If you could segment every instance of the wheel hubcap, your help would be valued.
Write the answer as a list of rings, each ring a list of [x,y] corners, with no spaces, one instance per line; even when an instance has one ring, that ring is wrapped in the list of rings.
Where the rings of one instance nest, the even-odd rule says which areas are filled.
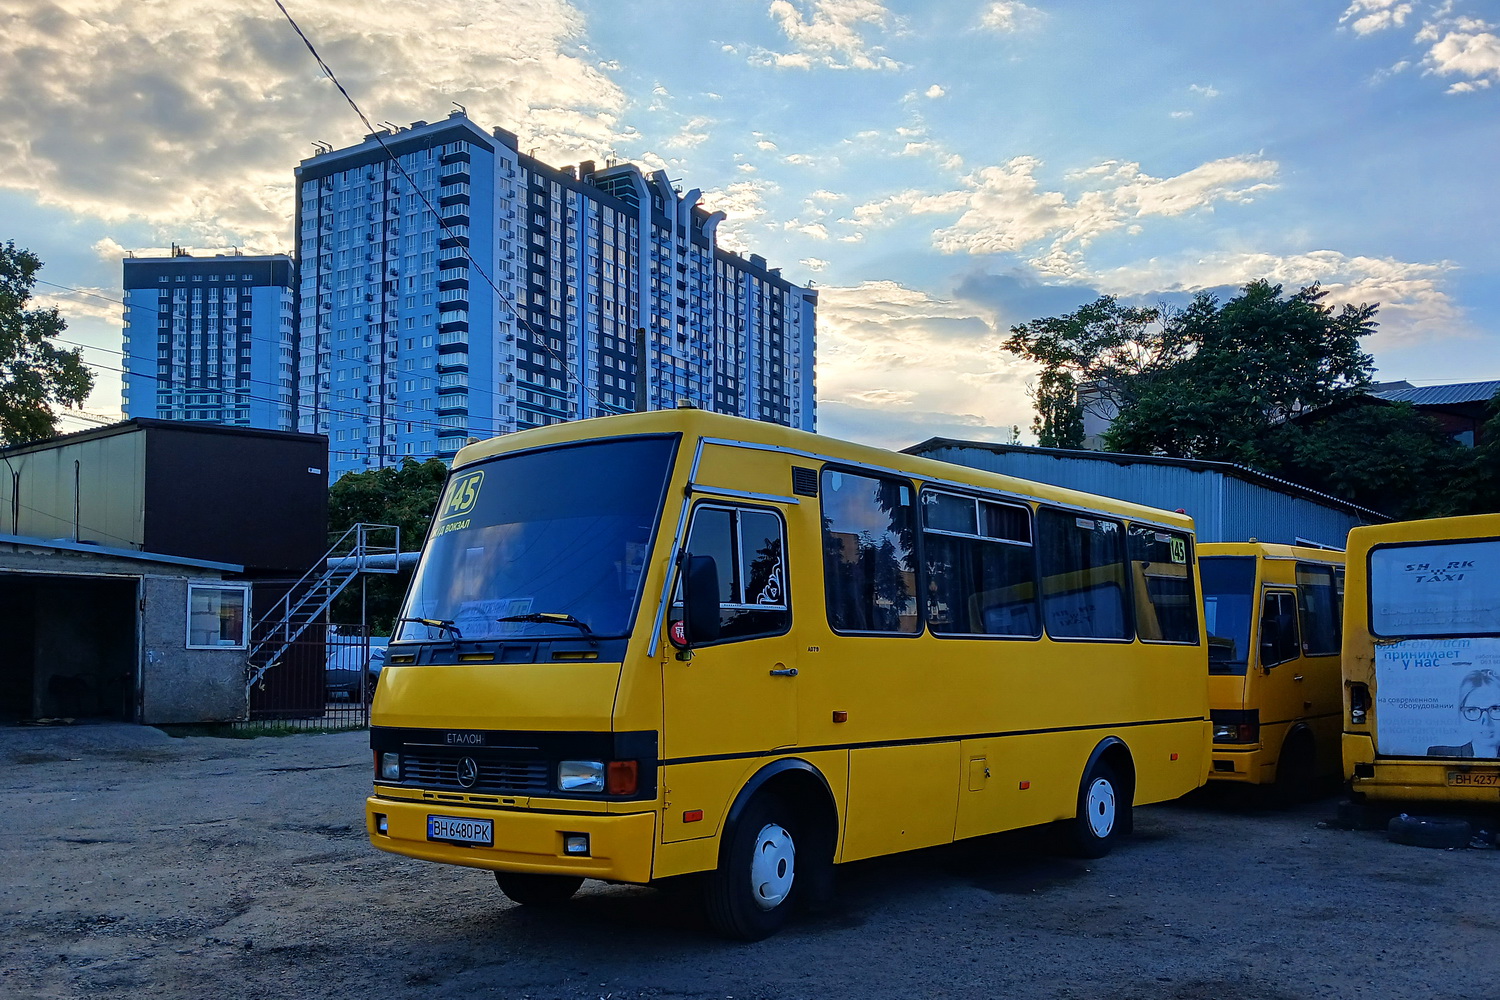
[[[1115,823],[1116,813],[1116,803],[1115,792],[1110,782],[1103,778],[1097,778],[1090,784],[1086,802],[1089,826],[1092,833],[1095,837],[1102,839],[1109,836]]]
[[[788,897],[795,875],[795,847],[790,833],[779,824],[769,823],[760,830],[751,859],[751,871],[752,893],[757,905],[763,910],[772,910]]]

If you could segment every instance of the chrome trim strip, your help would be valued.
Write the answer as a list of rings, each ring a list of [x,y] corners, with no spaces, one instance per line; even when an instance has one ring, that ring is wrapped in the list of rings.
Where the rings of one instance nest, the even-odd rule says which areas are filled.
[[[757,500],[792,505],[797,505],[801,502],[793,497],[771,494],[736,490],[693,483],[689,485],[692,492],[705,495]]]

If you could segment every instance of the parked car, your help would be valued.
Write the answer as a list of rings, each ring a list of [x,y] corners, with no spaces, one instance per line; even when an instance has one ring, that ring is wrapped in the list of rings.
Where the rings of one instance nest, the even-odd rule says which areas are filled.
[[[385,662],[388,637],[371,637],[368,641],[369,656],[365,656],[365,640],[358,636],[341,635],[331,630],[327,639],[325,685],[328,700],[357,699],[361,693],[361,676],[364,676],[364,697],[371,697]]]

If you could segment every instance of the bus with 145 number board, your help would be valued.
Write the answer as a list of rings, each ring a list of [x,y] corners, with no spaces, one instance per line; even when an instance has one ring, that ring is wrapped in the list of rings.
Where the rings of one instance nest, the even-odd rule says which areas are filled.
[[[1193,525],[1186,516],[688,408],[555,424],[471,445],[459,453],[416,571],[371,710],[374,789],[367,801],[367,832],[378,849],[492,872],[505,895],[524,904],[561,903],[587,878],[645,885],[692,875],[700,882],[709,922],[728,936],[755,940],[778,929],[798,900],[827,896],[835,864],[1054,822],[1079,854],[1099,857],[1131,826],[1132,806],[1175,798],[1204,784],[1211,745]]]

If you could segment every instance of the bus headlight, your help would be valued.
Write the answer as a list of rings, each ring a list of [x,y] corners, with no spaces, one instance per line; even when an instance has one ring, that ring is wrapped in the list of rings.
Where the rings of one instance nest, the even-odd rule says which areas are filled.
[[[1218,743],[1254,743],[1258,737],[1257,727],[1250,723],[1221,723],[1214,723],[1214,729],[1213,742]]]
[[[602,761],[561,761],[558,768],[558,790],[565,792],[602,792],[605,787],[605,767]]]
[[[386,752],[380,755],[379,775],[382,780],[400,781],[400,757],[398,753]]]

